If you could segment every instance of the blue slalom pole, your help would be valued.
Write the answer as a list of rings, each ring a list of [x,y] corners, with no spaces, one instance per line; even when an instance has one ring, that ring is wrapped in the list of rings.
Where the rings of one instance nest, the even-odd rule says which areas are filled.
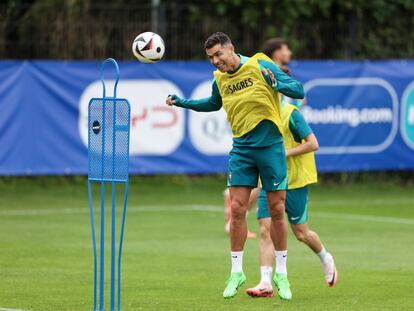
[[[116,149],[116,136],[113,132],[112,139],[112,199],[112,213],[111,218],[112,216],[111,235],[111,278],[110,283],[111,281],[110,288],[110,311],[114,311],[115,303],[115,235],[116,229],[115,231],[116,205],[116,186],[115,181],[116,163],[115,159]],[[113,118],[112,123],[115,128],[116,122],[116,115],[117,107],[114,101],[113,112]],[[118,81],[118,77],[114,87],[114,100],[116,97],[116,88]],[[117,73],[119,70],[117,67]]]
[[[103,89],[103,98],[91,98],[88,108],[88,192],[92,233],[92,240],[94,256],[94,300],[93,311],[97,311],[97,290],[98,286],[97,249],[92,197],[92,181],[101,183],[100,231],[99,304],[99,310],[104,311],[105,303],[104,295],[105,290],[105,183],[111,182],[111,233],[110,292],[110,311],[115,311],[115,293],[117,284],[118,294],[117,309],[120,311],[121,297],[121,260],[124,232],[128,191],[129,148],[130,126],[130,104],[126,99],[116,98],[116,90],[119,78],[119,67],[114,59],[110,58],[103,62],[101,69],[101,78]],[[118,261],[118,282],[116,283],[116,188],[117,182],[125,184],[125,191],[119,242]],[[106,63],[112,63],[116,70],[116,78],[113,97],[107,97],[103,74]]]
[[[110,288],[110,311],[114,311],[115,297],[115,193],[115,182],[112,182],[112,213],[111,218],[112,216],[111,233],[111,278],[110,283],[111,281]]]
[[[100,239],[100,311],[104,311],[104,239],[105,233],[104,235],[105,229],[105,210],[104,205],[105,183],[101,181],[101,221],[100,228],[101,232]]]
[[[93,299],[93,311],[96,311],[96,306],[97,286],[97,256],[96,241],[94,219],[93,207],[92,194],[91,187],[91,183],[88,179],[88,194],[90,206],[90,217],[92,233],[93,256],[94,270],[94,277],[93,284],[94,282]]]
[[[128,197],[128,190],[129,186],[127,181],[125,184],[125,188],[124,203],[122,217],[119,246],[118,261],[118,311],[120,311],[121,301],[121,259],[123,243],[124,230],[126,214],[127,201]]]
[[[104,180],[105,172],[105,160],[106,156],[105,151],[106,125],[105,127],[106,121],[106,115],[105,113],[106,109],[105,88],[104,91],[104,96],[102,102],[102,111],[103,109],[102,122],[101,153],[102,157],[101,164],[101,226],[100,231],[101,229],[100,244],[100,311],[104,311],[104,260],[105,255],[104,252],[105,228],[105,207],[104,209],[105,201],[105,184]]]

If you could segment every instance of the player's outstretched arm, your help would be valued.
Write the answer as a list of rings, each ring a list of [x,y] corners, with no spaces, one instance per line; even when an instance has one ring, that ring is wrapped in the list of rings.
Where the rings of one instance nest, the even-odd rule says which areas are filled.
[[[166,100],[166,104],[170,106],[175,106],[190,109],[201,112],[207,112],[220,110],[222,106],[222,100],[218,90],[218,88],[215,82],[213,82],[212,92],[211,96],[206,98],[194,100],[195,99],[183,99],[174,94],[168,96]]]
[[[289,97],[297,99],[304,99],[304,92],[302,84],[285,73],[276,65],[272,62],[264,60],[260,60],[259,62],[262,68],[266,70],[270,70],[271,74],[273,74],[275,83],[271,86],[275,89],[274,90],[279,92]],[[272,80],[264,74],[266,80],[269,81]]]

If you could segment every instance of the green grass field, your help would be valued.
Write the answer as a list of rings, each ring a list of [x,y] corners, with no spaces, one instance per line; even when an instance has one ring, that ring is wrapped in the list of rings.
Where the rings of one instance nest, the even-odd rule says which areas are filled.
[[[377,183],[335,186],[313,186],[310,196],[310,225],[321,237],[326,247],[334,254],[339,272],[339,283],[333,288],[326,288],[318,258],[304,245],[296,241],[290,233],[288,265],[290,280],[294,297],[291,302],[283,302],[278,298],[252,299],[243,292],[249,286],[255,286],[259,279],[258,254],[258,240],[248,240],[245,250],[244,269],[247,276],[247,283],[233,300],[223,300],[222,293],[230,267],[228,236],[223,232],[224,218],[222,203],[224,177],[189,178],[182,176],[134,178],[130,187],[123,256],[122,310],[184,310],[199,311],[238,310],[414,310],[414,192],[412,187]],[[2,178],[0,182],[0,308],[46,311],[68,310],[77,311],[92,309],[92,248],[86,184],[86,178],[38,178],[30,179]],[[253,212],[249,214],[249,228],[257,233],[258,227]]]

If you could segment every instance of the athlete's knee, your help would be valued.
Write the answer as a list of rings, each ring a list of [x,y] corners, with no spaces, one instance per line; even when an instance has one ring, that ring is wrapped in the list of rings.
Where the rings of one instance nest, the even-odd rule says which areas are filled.
[[[280,221],[285,219],[284,212],[284,208],[276,208],[272,210],[270,210],[270,214],[273,221],[274,220]]]
[[[261,240],[266,241],[271,239],[270,236],[270,223],[269,225],[267,224],[261,223],[260,228],[260,236]]]
[[[276,219],[279,220],[284,219],[285,215],[284,216],[285,210],[285,202],[284,198],[277,198],[279,199],[275,200],[270,204],[269,205],[269,211],[272,218],[272,219]]]
[[[310,234],[309,230],[300,228],[296,228],[294,229],[293,230],[294,234],[297,240],[301,242],[307,242],[308,240],[309,234]]]
[[[246,204],[243,204],[239,199],[235,198],[233,198],[231,204],[231,218],[237,220],[245,218],[246,216],[247,209],[246,208]]]
[[[294,234],[296,235],[295,236],[298,241],[302,242],[306,242],[307,240],[307,234],[302,232],[298,232]]]

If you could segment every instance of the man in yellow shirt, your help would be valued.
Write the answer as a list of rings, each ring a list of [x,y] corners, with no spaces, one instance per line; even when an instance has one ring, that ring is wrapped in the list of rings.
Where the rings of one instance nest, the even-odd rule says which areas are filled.
[[[298,240],[306,244],[320,259],[323,269],[325,280],[328,286],[333,287],[336,283],[338,275],[332,255],[326,251],[318,234],[310,229],[307,224],[308,214],[308,185],[317,182],[317,174],[314,156],[314,152],[318,147],[318,142],[310,127],[297,108],[301,108],[302,104],[299,100],[294,100],[284,97],[282,101],[282,121],[288,167],[288,177],[289,183],[286,198],[286,211],[293,232]],[[258,198],[258,207],[257,216],[260,226],[260,250],[261,280],[257,286],[246,290],[249,295],[255,297],[270,297],[274,294],[271,282],[273,259],[272,253],[274,249],[270,237],[270,218],[264,192],[260,190]],[[290,69],[286,66],[290,63],[291,53],[286,42],[280,38],[274,38],[267,41],[262,51],[268,56],[285,72],[290,75]]]
[[[171,106],[173,105],[198,111],[215,111],[224,108],[233,133],[233,147],[230,153],[228,175],[228,184],[232,203],[230,232],[232,270],[223,294],[223,298],[230,298],[236,295],[238,289],[246,280],[242,267],[243,251],[247,233],[246,214],[251,190],[257,186],[259,174],[262,181],[262,187],[266,194],[268,204],[271,217],[271,237],[274,246],[277,265],[275,276],[275,281],[279,289],[279,295],[282,299],[290,300],[292,296],[287,276],[286,262],[287,256],[287,224],[284,216],[285,208],[285,192],[287,186],[286,161],[281,132],[281,109],[279,92],[292,98],[303,98],[304,94],[302,85],[281,71],[266,55],[259,53],[250,58],[235,53],[233,44],[228,36],[220,31],[211,35],[206,41],[204,47],[209,60],[217,69],[214,73],[214,81],[212,87],[212,95],[207,98],[196,100],[190,100],[182,99],[173,94],[167,98],[166,103]],[[274,83],[270,78],[269,71],[274,75]]]
[[[312,184],[317,182],[317,174],[314,156],[314,152],[318,147],[318,141],[305,120],[298,110],[294,105],[287,103],[283,103],[284,105],[282,112],[283,133],[286,151],[288,171],[288,188],[286,198],[286,211],[293,232],[298,240],[306,244],[320,259],[323,269],[325,280],[328,286],[331,287],[335,285],[337,280],[338,275],[332,255],[326,251],[318,234],[310,229],[307,222],[308,218],[308,185]],[[261,280],[259,284],[255,287],[247,289],[246,293],[253,297],[271,297],[273,293],[271,278],[272,272],[273,258],[272,254],[274,250],[270,236],[270,217],[265,196],[265,194],[261,188],[258,199],[258,209],[257,216],[260,226],[260,252]]]

